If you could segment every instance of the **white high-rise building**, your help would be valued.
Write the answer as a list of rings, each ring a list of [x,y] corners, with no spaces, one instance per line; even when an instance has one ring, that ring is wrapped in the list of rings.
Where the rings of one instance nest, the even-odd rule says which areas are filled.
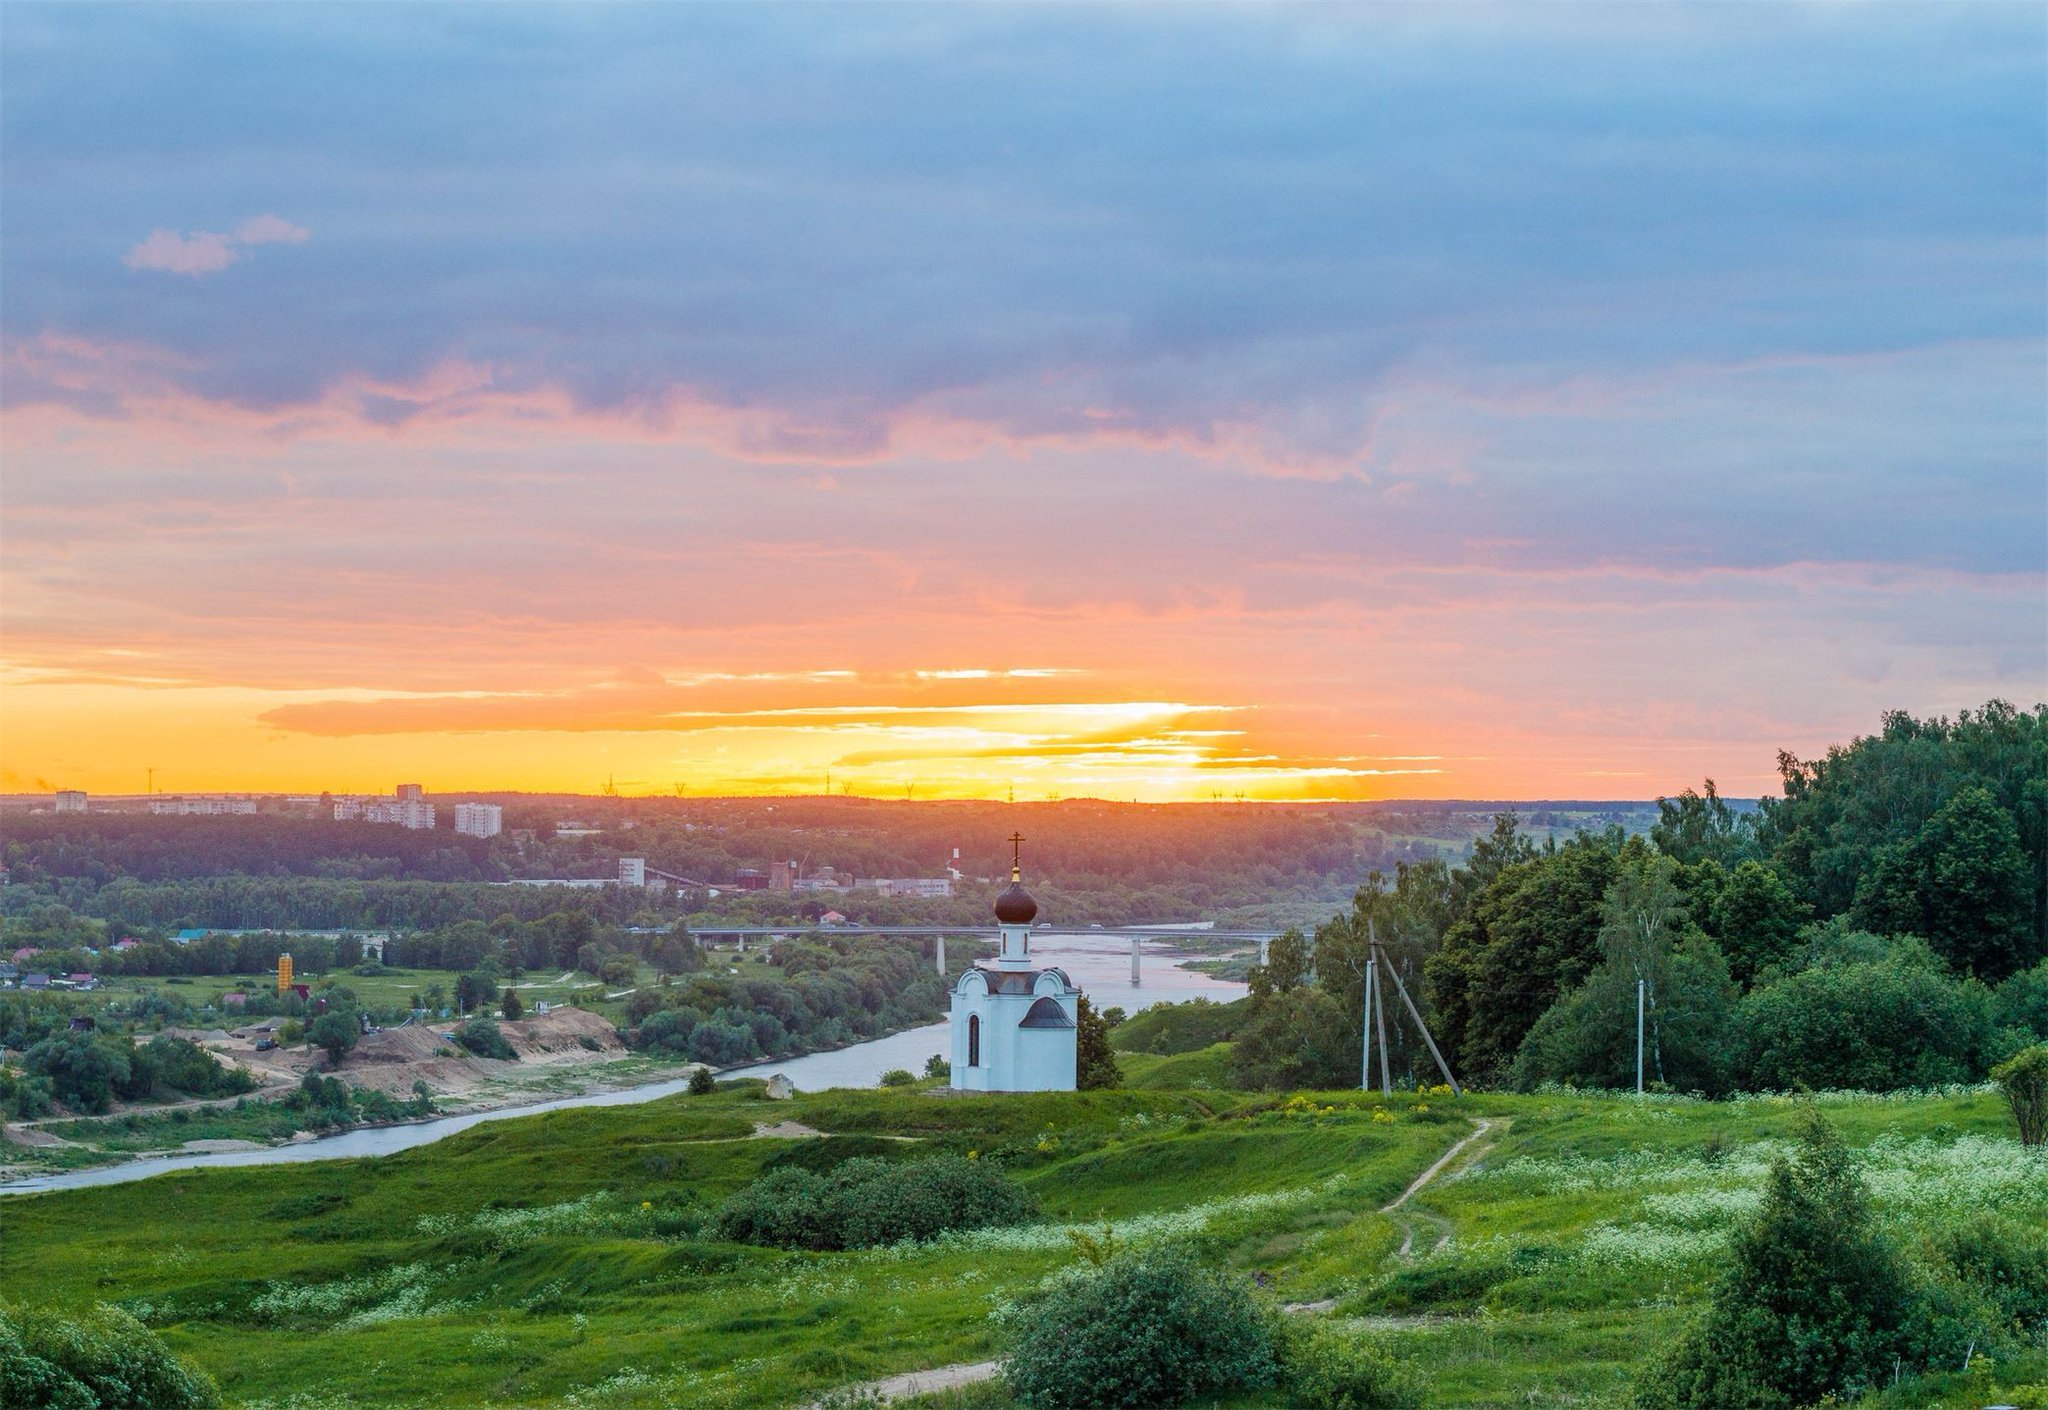
[[[61,813],[84,813],[88,811],[88,794],[83,790],[59,790],[55,792],[54,811]]]
[[[645,859],[641,857],[620,857],[618,865],[618,884],[622,886],[637,887],[646,887],[646,866]]]
[[[258,812],[258,804],[254,799],[205,798],[181,797],[151,798],[148,811],[158,815],[197,815],[206,816],[254,814]]]
[[[483,838],[499,835],[503,829],[502,806],[488,803],[457,803],[454,808],[454,830],[459,834]]]
[[[358,820],[376,823],[397,824],[414,830],[433,829],[436,825],[436,805],[419,801],[343,799],[334,802],[334,819],[340,821]]]

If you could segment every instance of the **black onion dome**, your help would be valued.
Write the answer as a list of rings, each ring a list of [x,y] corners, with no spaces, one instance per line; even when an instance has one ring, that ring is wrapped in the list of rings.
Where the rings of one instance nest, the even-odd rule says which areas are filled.
[[[1012,885],[996,898],[994,913],[999,922],[1006,925],[1028,925],[1035,918],[1038,908],[1034,898],[1023,887],[1021,881],[1013,879]]]

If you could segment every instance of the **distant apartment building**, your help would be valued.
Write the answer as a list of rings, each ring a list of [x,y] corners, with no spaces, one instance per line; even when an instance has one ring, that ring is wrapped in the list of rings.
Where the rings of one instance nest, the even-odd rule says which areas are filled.
[[[856,883],[856,889],[875,891],[886,896],[924,899],[950,897],[953,893],[953,881],[951,877],[934,878],[886,878],[863,879]]]
[[[54,798],[54,810],[58,813],[84,813],[88,811],[88,793],[80,790],[56,790]]]
[[[625,887],[645,887],[647,883],[645,857],[620,857],[618,863],[618,884]]]
[[[359,821],[398,825],[417,830],[433,829],[436,825],[436,805],[415,800],[409,801],[378,799],[342,799],[334,802],[334,818],[338,821]]]
[[[253,815],[259,811],[256,800],[212,797],[153,797],[148,804],[150,813],[157,815],[194,816]]]
[[[454,806],[454,829],[457,834],[485,838],[499,835],[503,829],[503,811],[500,805],[481,803],[459,803]]]
[[[394,791],[394,797],[400,802],[423,802],[423,786],[416,783],[402,783],[395,786]]]

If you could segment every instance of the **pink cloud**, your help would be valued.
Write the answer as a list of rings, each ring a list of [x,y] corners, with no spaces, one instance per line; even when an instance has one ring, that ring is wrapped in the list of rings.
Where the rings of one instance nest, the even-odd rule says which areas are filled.
[[[195,277],[220,272],[241,258],[243,247],[276,243],[301,244],[310,239],[310,231],[274,214],[265,213],[244,222],[230,234],[198,230],[184,235],[160,226],[128,252],[123,261],[130,269],[149,269]]]
[[[225,269],[239,257],[230,236],[202,231],[184,237],[171,230],[159,228],[128,252],[123,262],[131,269],[151,269],[197,277]]]
[[[252,245],[274,243],[303,244],[311,237],[309,230],[273,214],[263,214],[243,223],[234,232],[234,240],[243,245]]]

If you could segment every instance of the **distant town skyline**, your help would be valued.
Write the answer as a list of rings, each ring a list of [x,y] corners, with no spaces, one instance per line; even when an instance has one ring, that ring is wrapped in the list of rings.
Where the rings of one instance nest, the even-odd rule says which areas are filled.
[[[2048,16],[2039,5],[1124,7],[235,7],[11,5],[0,9],[0,344],[0,792],[218,792],[381,792],[402,776],[437,792],[820,793],[923,797],[1648,799],[1714,777],[1731,797],[1776,792],[1776,750],[1814,754],[1904,708],[1922,715],[2048,697],[2048,131]]]

